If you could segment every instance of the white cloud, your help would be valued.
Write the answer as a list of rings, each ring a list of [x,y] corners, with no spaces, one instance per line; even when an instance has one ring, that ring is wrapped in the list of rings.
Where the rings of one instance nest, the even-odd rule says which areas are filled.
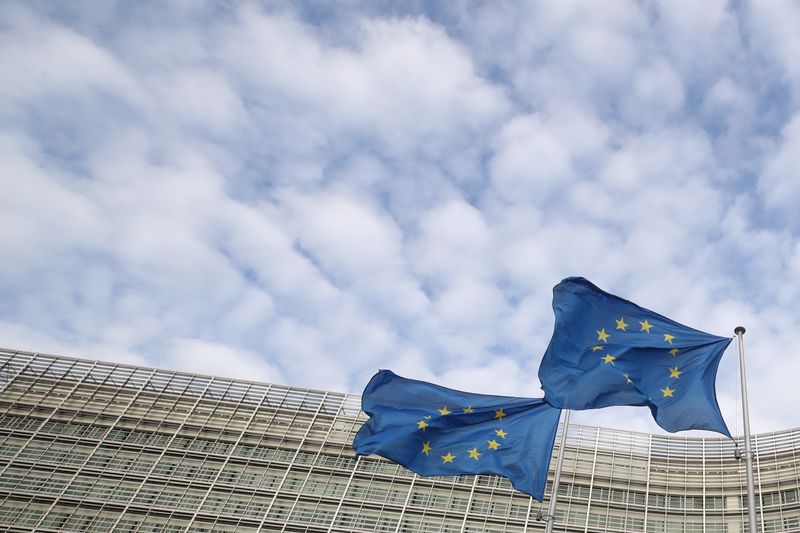
[[[411,258],[415,268],[423,277],[433,280],[440,280],[444,285],[449,284],[451,279],[466,278],[485,278],[491,275],[492,269],[491,231],[481,212],[462,200],[450,200],[423,213],[419,222],[420,232],[419,238],[411,244]]]
[[[1,8],[0,64],[7,75],[0,90],[0,238],[6,258],[0,268],[0,336],[20,347],[357,392],[378,367],[456,387],[503,394],[538,395],[536,369],[552,330],[551,287],[567,275],[585,275],[601,286],[691,325],[725,335],[740,323],[748,327],[753,423],[758,432],[800,425],[789,400],[795,339],[800,255],[796,210],[798,153],[796,9],[776,2],[739,6],[722,2],[649,5],[620,0],[596,5],[579,2],[442,6],[433,12],[409,5],[404,17],[352,2],[346,18],[304,14],[301,6],[242,6],[210,12],[187,4],[166,5],[156,21],[146,7],[129,18],[112,4],[97,12],[85,6],[12,5]],[[618,408],[576,415],[577,421],[656,431],[647,411]],[[727,417],[736,413],[735,357],[729,352],[719,374],[720,399]]]
[[[207,69],[187,69],[168,72],[166,76],[156,76],[151,83],[152,96],[159,102],[159,108],[175,115],[176,121],[188,128],[198,128],[215,133],[231,133],[234,128],[241,127],[246,118],[246,111],[240,98],[224,77]]]
[[[795,223],[798,219],[797,199],[800,195],[800,177],[797,172],[800,167],[800,113],[796,113],[781,131],[780,140],[776,150],[768,159],[763,172],[759,178],[758,191],[763,197],[767,207],[779,211],[784,218]]]
[[[407,267],[402,251],[402,234],[391,219],[376,212],[370,203],[339,195],[307,195],[287,194],[282,201],[286,208],[286,218],[297,236],[299,245],[319,264],[322,271],[336,284],[352,290],[372,306],[401,318],[407,318],[421,311],[428,301],[414,279],[405,274]]]
[[[705,95],[703,104],[707,109],[710,114],[714,115],[718,114],[723,115],[730,113],[736,112],[740,113],[747,110],[752,106],[751,97],[747,92],[732,79],[725,77],[713,84]],[[729,117],[721,117],[726,119]]]
[[[342,363],[347,361],[347,354],[338,353],[330,351],[330,347],[325,345],[322,332],[316,328],[309,325],[304,325],[293,319],[281,319],[268,333],[265,344],[274,359],[279,362],[290,376],[303,377],[310,386],[329,388],[333,390],[339,390],[347,386],[347,380],[345,367]]]
[[[515,118],[505,126],[495,147],[496,155],[492,163],[491,172],[493,181],[504,199],[508,201],[520,200],[528,203],[540,197],[546,197],[553,189],[566,186],[575,176],[571,161],[568,145],[559,138],[536,116]]]
[[[772,65],[776,66],[780,73],[791,83],[794,101],[796,105],[800,81],[800,57],[795,53],[800,43],[800,38],[796,29],[800,23],[800,8],[795,4],[778,0],[769,0],[762,2],[748,4],[745,9],[748,16],[746,20],[746,26],[755,42],[755,49]]]
[[[36,160],[40,158],[35,142],[9,133],[0,133],[0,188],[4,192],[0,197],[0,243],[7,257],[14,257],[15,261],[3,261],[0,267],[2,285],[18,283],[34,283],[35,271],[51,254],[58,255],[82,249],[91,248],[104,241],[104,230],[97,210],[81,193],[70,186],[68,177],[58,170],[41,165]]]
[[[587,168],[593,168],[605,155],[613,132],[609,127],[581,105],[560,102],[550,105],[547,113],[517,116],[505,124],[493,142],[494,155],[489,167],[492,182],[502,200],[509,203],[536,204],[549,204],[551,196],[571,187]]]
[[[176,338],[170,344],[161,362],[168,368],[193,373],[267,382],[280,383],[284,382],[282,375],[267,361],[256,353],[222,344],[193,338]]]
[[[450,387],[457,389],[497,395],[531,397],[537,396],[536,385],[536,378],[532,376],[527,376],[522,372],[518,362],[513,359],[505,357],[497,357],[479,366],[461,367],[456,367],[445,372],[441,379]]]
[[[262,324],[274,316],[274,300],[265,290],[250,286],[244,290],[231,309],[222,320],[221,328],[229,332],[233,335],[251,333]]]
[[[382,148],[390,152],[420,149],[425,151],[482,127],[507,108],[502,91],[477,76],[465,51],[440,28],[424,19],[363,19],[356,22],[347,38],[348,45],[330,44],[312,28],[284,15],[269,15],[247,6],[240,13],[240,26],[230,29],[221,52],[223,59],[234,66],[255,97],[271,108],[284,106],[300,110],[305,118],[330,134],[341,131],[376,136],[373,141],[382,141]],[[420,145],[420,137],[427,141]]]
[[[659,28],[666,39],[664,46],[670,53],[677,70],[686,72],[698,77],[704,77],[722,62],[730,60],[736,53],[740,37],[736,17],[728,10],[731,4],[723,0],[716,0],[700,3],[683,0],[659,4],[655,8],[659,22]]]
[[[645,128],[670,118],[682,109],[685,102],[685,90],[681,77],[664,59],[655,61],[650,65],[641,69],[635,74],[631,88],[631,93],[624,103],[627,121]]]
[[[46,21],[27,10],[7,6],[3,11],[7,19],[0,36],[0,67],[5,73],[5,81],[0,88],[0,113],[6,115],[18,110],[16,106],[32,103],[42,99],[60,97],[65,94],[74,97],[85,98],[94,91],[104,91],[134,102],[141,101],[142,96],[134,78],[108,51],[77,32],[63,26]]]
[[[458,330],[473,331],[477,328],[483,329],[488,324],[495,324],[498,318],[504,314],[505,299],[502,293],[492,285],[461,280],[454,283],[444,291],[435,302],[436,311],[442,322],[441,326],[447,330]]]
[[[372,206],[346,197],[330,195],[315,197],[304,195],[291,195],[283,202],[289,208],[302,244],[335,276],[351,281],[377,270],[398,270],[402,267],[400,253],[400,232],[391,221],[373,211]]]

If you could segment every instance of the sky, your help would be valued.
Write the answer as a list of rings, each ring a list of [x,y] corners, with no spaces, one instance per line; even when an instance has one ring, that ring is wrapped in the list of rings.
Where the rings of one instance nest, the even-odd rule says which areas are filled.
[[[356,393],[379,368],[467,391],[541,397],[537,369],[553,330],[552,287],[567,276],[584,276],[606,290],[698,329],[726,337],[744,325],[752,430],[765,433],[800,426],[797,380],[800,370],[800,208],[800,5],[772,0],[746,1],[364,2],[98,1],[78,2],[11,1],[0,4],[0,308],[0,346]],[[733,343],[722,359],[717,380],[718,400],[732,433],[742,433],[737,352]],[[644,407],[619,407],[573,413],[575,422],[663,434]]]

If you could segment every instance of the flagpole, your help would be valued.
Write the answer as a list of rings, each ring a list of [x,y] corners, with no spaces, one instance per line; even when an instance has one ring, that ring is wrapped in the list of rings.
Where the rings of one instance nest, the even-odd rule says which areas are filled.
[[[552,533],[554,523],[560,477],[563,464],[565,446],[570,414],[570,410],[563,410],[564,416],[563,420],[562,433],[560,442],[556,468],[554,475],[551,494],[548,511],[546,518],[546,526],[545,533]]]
[[[749,415],[744,354],[744,349],[743,336],[746,330],[741,326],[737,326],[734,331],[738,339],[740,371],[743,411],[743,424],[745,444],[746,474],[747,490],[748,510],[750,533],[757,533],[756,512],[753,473],[753,455],[751,449],[751,442],[749,422]]]

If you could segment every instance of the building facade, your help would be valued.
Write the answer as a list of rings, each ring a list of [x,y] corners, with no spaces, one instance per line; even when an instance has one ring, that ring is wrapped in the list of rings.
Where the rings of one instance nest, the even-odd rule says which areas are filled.
[[[379,457],[355,458],[350,443],[364,419],[359,396],[0,349],[0,531],[167,532],[235,531],[459,533],[544,531],[540,513],[546,511],[550,490],[543,504],[513,490],[505,479],[489,476],[423,478]],[[736,459],[734,444],[726,439],[652,435],[571,424],[568,430],[555,531],[581,532],[734,533],[747,531],[744,462]],[[759,527],[765,532],[800,531],[800,429],[754,436]]]

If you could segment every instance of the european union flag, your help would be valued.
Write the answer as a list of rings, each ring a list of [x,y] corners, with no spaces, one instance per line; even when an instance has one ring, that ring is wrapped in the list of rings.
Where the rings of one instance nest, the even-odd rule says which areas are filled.
[[[358,455],[379,454],[423,476],[437,476],[475,474],[494,474],[506,477],[516,489],[542,501],[560,412],[542,400],[468,393],[398,376],[387,370],[380,370],[368,383],[362,397],[362,408],[370,417],[356,435],[353,446]]]
[[[620,405],[645,405],[649,407],[657,423],[669,432],[691,429],[704,429],[718,432],[730,437],[730,433],[721,415],[715,393],[715,381],[719,360],[732,339],[712,335],[690,328],[619,297],[606,293],[584,278],[567,278],[554,287],[553,307],[555,314],[555,330],[538,372],[545,392],[545,400],[555,407],[578,410]]]

